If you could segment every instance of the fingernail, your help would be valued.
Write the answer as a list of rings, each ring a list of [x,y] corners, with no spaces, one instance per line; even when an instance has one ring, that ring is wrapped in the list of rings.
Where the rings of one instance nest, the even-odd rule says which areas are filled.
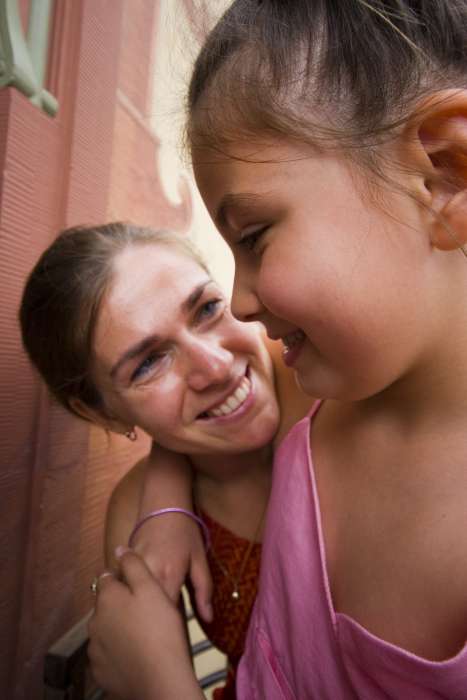
[[[121,545],[120,545],[116,547],[115,551],[115,555],[117,559],[121,558],[123,555],[124,554],[129,551],[129,548]]]
[[[212,605],[209,603],[205,603],[205,618],[207,622],[212,622],[213,620],[213,612]]]

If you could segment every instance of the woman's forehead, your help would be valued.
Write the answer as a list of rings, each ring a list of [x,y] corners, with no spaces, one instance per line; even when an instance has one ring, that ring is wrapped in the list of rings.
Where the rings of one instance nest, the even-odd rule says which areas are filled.
[[[175,248],[164,246],[152,245],[154,246],[135,247],[125,250],[115,259],[112,280],[103,303],[108,306],[116,305],[126,307],[143,302],[147,299],[152,305],[176,305],[197,286],[210,280],[209,276],[199,263]]]
[[[163,246],[144,246],[139,248],[135,247],[120,254],[115,261],[112,281],[101,303],[94,334],[94,350],[97,356],[105,365],[113,363],[116,357],[127,345],[137,342],[147,336],[152,335],[164,336],[173,331],[173,324],[185,319],[205,293],[205,289],[214,284],[203,268],[194,260],[174,249]]]

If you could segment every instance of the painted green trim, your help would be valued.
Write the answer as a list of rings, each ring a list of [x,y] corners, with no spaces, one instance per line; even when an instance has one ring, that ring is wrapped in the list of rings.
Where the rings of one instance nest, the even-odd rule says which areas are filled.
[[[52,12],[54,0],[31,0],[28,33],[27,39],[25,38],[18,9],[17,0],[0,0],[0,88],[8,86],[14,86],[40,108],[51,116],[56,115],[58,108],[58,101],[43,86],[47,61],[50,18]]]

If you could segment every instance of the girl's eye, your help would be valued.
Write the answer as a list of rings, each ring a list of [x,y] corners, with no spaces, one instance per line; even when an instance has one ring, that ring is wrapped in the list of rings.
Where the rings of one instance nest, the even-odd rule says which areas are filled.
[[[135,369],[131,376],[131,380],[132,382],[142,378],[146,376],[165,355],[162,353],[153,352],[147,356],[143,362]]]
[[[260,239],[267,230],[270,227],[266,225],[249,232],[248,233],[248,229],[242,233],[240,240],[238,241],[238,245],[244,248],[248,251],[254,252]]]
[[[217,298],[208,301],[201,306],[197,314],[197,318],[201,321],[208,318],[214,317],[222,307],[223,300]]]

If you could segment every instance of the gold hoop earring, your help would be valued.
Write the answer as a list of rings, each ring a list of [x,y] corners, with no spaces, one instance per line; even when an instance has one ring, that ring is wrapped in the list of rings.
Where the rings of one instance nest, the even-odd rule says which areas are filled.
[[[137,440],[137,434],[134,428],[132,428],[125,433],[125,437],[131,441],[133,442]]]

